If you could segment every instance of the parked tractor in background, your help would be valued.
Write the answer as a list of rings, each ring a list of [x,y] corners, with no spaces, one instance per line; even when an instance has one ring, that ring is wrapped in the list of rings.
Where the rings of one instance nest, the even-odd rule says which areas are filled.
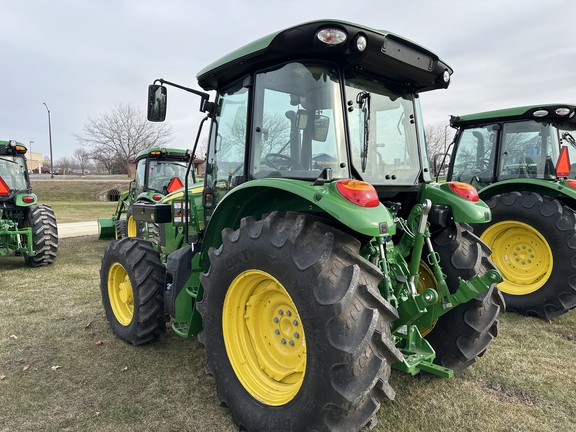
[[[160,79],[149,87],[148,120],[165,120],[168,85],[201,96],[202,125],[210,124],[207,164],[203,190],[186,187],[155,204],[134,204],[134,219],[159,223],[160,239],[157,249],[145,239],[129,238],[112,241],[105,250],[100,273],[103,304],[113,332],[125,342],[136,345],[156,341],[165,330],[167,316],[172,317],[172,331],[183,337],[197,337],[207,350],[207,373],[215,378],[219,402],[230,409],[234,423],[245,430],[335,430],[356,431],[375,422],[382,397],[394,398],[395,392],[388,382],[392,367],[411,374],[423,372],[449,377],[474,363],[497,334],[497,317],[504,304],[496,285],[502,278],[489,259],[489,250],[467,225],[490,221],[490,211],[472,186],[464,183],[434,183],[430,173],[418,93],[448,87],[452,69],[430,51],[395,34],[341,21],[314,21],[283,30],[242,47],[205,68],[196,76],[203,90],[217,92],[214,101],[205,93]]]
[[[27,266],[36,267],[52,264],[56,259],[58,247],[58,233],[56,219],[50,206],[38,203],[37,196],[32,192],[25,155],[27,150],[24,145],[14,140],[0,142],[0,256],[5,256],[12,251],[17,255],[23,255]]]
[[[480,198],[486,201],[492,212],[492,221],[488,224],[473,225],[475,232],[491,247],[491,259],[501,271],[505,281],[499,284],[509,310],[548,319],[564,314],[576,306],[576,165],[569,161],[576,161],[576,106],[568,104],[549,104],[512,108],[451,118],[451,125],[457,129],[447,179],[464,182],[475,186],[479,191]]]
[[[133,216],[133,203],[149,203],[160,202],[165,195],[179,189],[184,186],[184,180],[192,152],[188,150],[156,147],[140,151],[135,159],[136,167],[135,178],[130,183],[130,189],[120,194],[116,210],[112,217],[98,219],[99,233],[99,239],[111,238],[136,237],[147,238],[157,236],[157,225],[135,220]]]

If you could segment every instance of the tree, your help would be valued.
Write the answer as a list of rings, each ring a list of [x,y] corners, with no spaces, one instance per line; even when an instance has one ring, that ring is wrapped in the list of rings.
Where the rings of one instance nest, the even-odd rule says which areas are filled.
[[[134,107],[130,104],[125,105],[121,104],[112,108],[111,113],[102,114],[98,119],[89,119],[85,125],[83,135],[75,135],[78,142],[84,146],[91,148],[90,157],[103,166],[110,172],[115,165],[120,163],[131,177],[130,163],[141,150],[152,147],[159,147],[165,145],[170,139],[172,131],[168,125],[160,123],[149,123],[140,109]]]
[[[83,174],[85,170],[87,164],[90,159],[90,152],[82,148],[79,148],[75,150],[73,155],[80,168],[80,173]]]
[[[428,154],[430,158],[434,173],[436,173],[436,169],[440,169],[440,165],[444,159],[443,155],[447,152],[452,139],[453,134],[451,128],[446,126],[434,125],[427,125],[425,128],[425,135]],[[447,164],[450,162],[448,156],[444,161],[443,169],[447,168]]]
[[[66,157],[61,157],[55,164],[55,166],[60,169],[62,174],[67,174],[67,173],[71,172],[72,168],[74,165],[74,161],[72,158]]]

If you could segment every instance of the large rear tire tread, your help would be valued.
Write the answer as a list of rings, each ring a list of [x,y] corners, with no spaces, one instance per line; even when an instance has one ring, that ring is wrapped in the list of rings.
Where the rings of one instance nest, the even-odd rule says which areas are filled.
[[[125,219],[115,220],[115,231],[116,239],[121,239],[127,237],[127,222]]]
[[[166,318],[164,310],[163,289],[165,278],[165,266],[161,263],[158,253],[146,239],[126,238],[112,241],[106,248],[102,258],[100,274],[102,301],[107,318],[113,331],[120,339],[129,344],[140,345],[156,341],[166,330]],[[111,267],[116,263],[122,265],[126,272],[130,281],[133,294],[133,314],[131,322],[127,325],[120,324],[111,305],[108,289],[108,278]]]
[[[493,196],[487,202],[492,212],[492,224],[504,221],[518,221],[531,226],[544,237],[552,252],[550,259],[553,264],[552,271],[548,279],[544,285],[535,291],[524,295],[515,295],[503,292],[508,310],[527,316],[536,316],[546,320],[565,314],[576,306],[576,238],[576,212],[556,199],[533,192],[511,192]],[[481,237],[490,224],[479,224],[474,226],[475,232]]]
[[[32,230],[32,236],[34,256],[28,256],[24,254],[25,261],[28,266],[33,267],[45,266],[51,264],[56,260],[58,248],[58,231],[56,219],[53,210],[49,205],[43,204],[37,204],[28,208],[26,218],[28,224]]]
[[[490,343],[498,334],[498,313],[505,309],[505,301],[494,283],[489,289],[468,302],[459,305],[441,317],[426,338],[436,352],[435,363],[459,372],[476,362],[478,358],[484,354]],[[472,233],[472,228],[466,224],[455,223],[433,238],[433,243],[436,251],[440,257],[440,264],[450,291],[453,294],[459,286],[459,278],[467,280],[496,268],[489,258],[490,250],[477,236]]]
[[[390,342],[390,322],[397,319],[397,312],[380,294],[377,287],[383,276],[379,269],[358,255],[360,243],[352,237],[302,214],[273,212],[259,222],[251,217],[242,219],[239,230],[223,229],[221,248],[209,250],[211,269],[200,277],[205,292],[198,308],[203,320],[203,329],[197,338],[207,349],[207,373],[216,379],[219,402],[230,408],[235,425],[246,430],[267,430],[280,425],[288,430],[355,431],[376,423],[376,413],[380,405],[379,400],[384,394],[393,400],[394,392],[388,383],[392,363],[401,359],[402,355]],[[272,406],[258,400],[245,389],[232,368],[222,333],[222,307],[231,282],[241,273],[255,269],[269,273],[285,287],[296,305],[306,337],[307,363],[301,387],[292,399],[280,406]]]

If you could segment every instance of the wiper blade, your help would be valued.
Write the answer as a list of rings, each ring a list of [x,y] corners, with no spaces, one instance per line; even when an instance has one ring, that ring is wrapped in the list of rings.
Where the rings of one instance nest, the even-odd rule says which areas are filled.
[[[364,115],[364,137],[363,148],[361,154],[361,166],[362,172],[365,172],[367,164],[369,143],[369,136],[370,114],[370,104],[371,96],[369,92],[365,91],[358,93],[356,100],[358,104]]]

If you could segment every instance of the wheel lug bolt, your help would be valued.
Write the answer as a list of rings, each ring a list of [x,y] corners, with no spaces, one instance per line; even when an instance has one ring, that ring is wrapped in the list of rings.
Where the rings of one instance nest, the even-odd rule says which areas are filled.
[[[282,338],[281,341],[282,344],[286,344],[286,339]]]
[[[275,332],[276,335],[279,335],[280,334],[280,330],[278,329],[276,329]]]
[[[279,321],[278,317],[274,317],[274,322],[276,323],[280,322]]]
[[[295,332],[294,335],[295,338],[299,338],[299,333],[297,332]]]
[[[519,258],[516,258],[516,261],[519,261]]]
[[[281,308],[278,312],[279,315],[283,315],[284,313],[282,309]]]
[[[291,316],[292,314],[290,310],[287,310],[286,313],[287,316]]]
[[[294,341],[292,340],[290,340],[289,343],[290,346],[294,346]]]
[[[522,249],[526,249],[526,246],[524,245],[523,244]]]
[[[298,321],[297,320],[293,320],[293,322],[292,322],[294,326],[297,326],[298,325]]]
[[[522,262],[523,266],[525,263],[523,260]]]
[[[516,252],[514,252],[515,257],[518,253]]]

